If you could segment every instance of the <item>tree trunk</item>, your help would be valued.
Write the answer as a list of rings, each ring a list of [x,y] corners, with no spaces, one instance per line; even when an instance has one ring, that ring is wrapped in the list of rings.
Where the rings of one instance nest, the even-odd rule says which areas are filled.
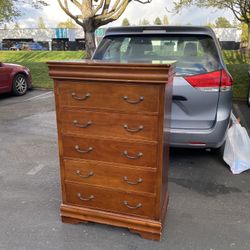
[[[86,56],[85,58],[90,60],[96,48],[95,35],[95,27],[93,21],[94,20],[88,20],[85,24],[83,28],[84,29],[85,37]]]

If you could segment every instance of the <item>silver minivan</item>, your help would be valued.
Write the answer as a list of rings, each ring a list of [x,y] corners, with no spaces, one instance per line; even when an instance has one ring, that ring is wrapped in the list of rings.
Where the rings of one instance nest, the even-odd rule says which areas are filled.
[[[221,54],[220,46],[212,29],[205,27],[179,26],[146,26],[142,27],[119,27],[109,28],[94,54],[92,59],[111,61],[129,62],[152,61],[176,61],[176,76],[174,77],[172,110],[171,129],[171,146],[182,147],[218,148],[223,144],[229,124],[232,105],[232,79],[226,67]]]

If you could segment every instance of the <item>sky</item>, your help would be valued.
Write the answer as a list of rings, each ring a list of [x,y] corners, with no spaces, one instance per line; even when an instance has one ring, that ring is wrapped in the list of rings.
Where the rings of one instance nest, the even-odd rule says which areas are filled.
[[[152,24],[156,17],[160,17],[161,18],[165,15],[167,15],[171,25],[184,25],[188,24],[197,25],[205,25],[208,23],[213,23],[217,18],[221,16],[226,17],[229,21],[233,22],[234,18],[232,13],[230,11],[213,9],[213,8],[200,9],[196,7],[187,8],[182,10],[180,14],[175,14],[168,12],[173,6],[173,0],[152,0],[151,4],[146,4],[144,5],[137,2],[131,2],[122,16],[116,21],[108,25],[111,26],[119,26],[124,18],[128,18],[131,24],[138,25],[141,19],[148,19]],[[50,6],[42,8],[37,10],[32,8],[28,5],[23,5],[21,9],[23,14],[17,21],[20,27],[25,28],[37,28],[37,21],[39,17],[43,18],[45,22],[47,27],[52,28],[57,27],[57,24],[64,21],[68,19],[68,17],[60,8],[56,0],[50,0]]]

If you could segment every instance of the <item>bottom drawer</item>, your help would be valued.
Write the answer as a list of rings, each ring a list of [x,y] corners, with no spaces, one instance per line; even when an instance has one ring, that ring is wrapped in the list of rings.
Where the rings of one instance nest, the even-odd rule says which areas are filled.
[[[87,185],[80,184],[82,185],[65,182],[66,194],[66,202],[69,204],[86,207],[104,210],[133,215],[138,215],[146,217],[154,218],[155,210],[155,197],[152,196],[134,195],[123,192],[113,191],[115,190],[109,189],[99,188]]]

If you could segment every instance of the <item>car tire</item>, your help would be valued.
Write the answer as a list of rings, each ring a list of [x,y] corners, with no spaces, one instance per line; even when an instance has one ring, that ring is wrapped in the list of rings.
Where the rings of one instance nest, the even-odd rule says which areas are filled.
[[[17,74],[14,78],[12,86],[12,90],[13,94],[17,96],[21,96],[25,94],[26,94],[27,90],[28,90],[28,86],[27,77],[25,75],[21,74]]]

